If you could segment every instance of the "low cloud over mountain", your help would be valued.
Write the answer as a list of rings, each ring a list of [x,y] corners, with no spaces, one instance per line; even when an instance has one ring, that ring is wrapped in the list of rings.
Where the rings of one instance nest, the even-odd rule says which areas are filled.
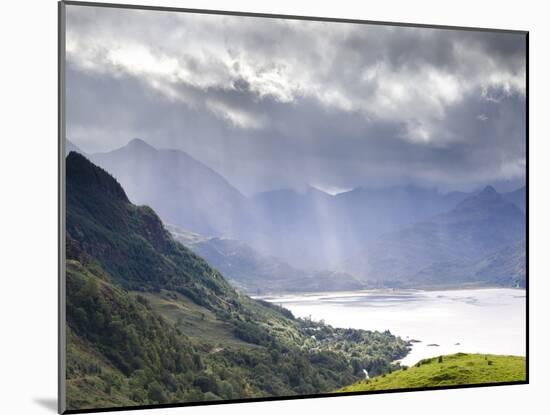
[[[490,182],[499,190],[514,190],[524,183],[525,169],[525,44],[523,34],[345,24],[163,12],[148,13],[137,10],[74,7],[69,10],[67,22],[67,135],[86,152],[106,151],[124,145],[130,137],[143,137],[155,147],[180,149],[213,168],[245,194],[284,188],[299,189],[313,183],[325,188],[355,188],[361,186],[426,185],[448,190],[473,190]]]

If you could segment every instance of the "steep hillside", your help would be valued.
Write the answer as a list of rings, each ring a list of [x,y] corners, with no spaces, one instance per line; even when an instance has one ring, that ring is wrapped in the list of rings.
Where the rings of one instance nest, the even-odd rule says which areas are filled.
[[[404,229],[400,231],[387,234],[376,241],[368,244],[360,254],[353,257],[345,263],[345,269],[359,276],[372,280],[382,280],[394,285],[415,285],[415,277],[436,264],[453,264],[453,266],[468,266],[488,255],[524,239],[525,235],[525,216],[515,205],[505,199],[490,186],[479,193],[467,198],[450,211]]]
[[[68,235],[79,243],[83,251],[97,260],[105,271],[109,273],[118,284],[127,289],[150,291],[158,291],[161,287],[179,291],[220,312],[232,312],[237,306],[237,294],[218,272],[208,266],[206,262],[172,239],[153,210],[146,206],[136,206],[130,203],[122,187],[105,171],[95,166],[78,153],[72,152],[67,158],[66,164],[67,178],[67,213],[66,228]]]
[[[72,409],[92,407],[126,406],[139,403],[164,403],[170,400],[183,399],[185,390],[193,394],[194,388],[191,379],[204,369],[204,365],[196,349],[186,337],[152,312],[146,300],[142,297],[132,298],[122,289],[113,285],[98,265],[86,260],[87,266],[71,258],[67,263],[66,283],[67,289],[67,324],[68,328],[67,343],[67,408]],[[75,241],[69,241],[71,253],[75,253]]]
[[[378,391],[397,389],[424,388],[454,385],[469,385],[489,383],[521,382],[526,380],[526,362],[524,357],[514,356],[486,355],[457,353],[458,354],[423,360],[412,367],[396,371],[390,374],[374,377],[369,380],[363,380],[337,391],[340,392]]]
[[[525,213],[526,211],[526,187],[524,186],[512,192],[504,193],[503,195],[506,199],[513,203],[517,206]]]
[[[390,334],[357,330],[337,329],[314,321],[296,319],[286,310],[268,303],[253,300],[236,292],[217,271],[188,249],[173,240],[154,211],[147,207],[133,205],[120,185],[113,177],[78,153],[72,152],[67,156],[67,324],[68,338],[67,401],[69,409],[175,402],[319,393],[335,389],[358,379],[363,368],[376,373],[384,373],[395,366],[391,362],[407,354],[409,344]]]
[[[278,309],[256,305],[268,324],[281,333],[276,337],[264,326],[249,320],[236,324],[219,319],[207,309],[172,291],[157,293],[129,293],[112,283],[108,274],[84,253],[80,253],[81,262],[69,258],[67,267],[67,409],[99,408],[269,396],[281,396],[326,391],[359,378],[357,371],[366,366],[376,374],[389,370],[391,357],[403,355],[404,347],[398,342],[390,342],[388,334],[338,330],[311,322],[306,323],[277,317]],[[73,253],[78,252],[72,240],[68,249]],[[338,351],[344,348],[350,351],[347,357]],[[318,339],[311,340],[314,332]],[[379,353],[383,349],[386,357]]]
[[[477,261],[473,266],[473,270],[475,270],[475,275],[479,278],[483,277],[499,285],[516,286],[525,287],[526,277],[526,245],[525,239],[508,246]]]

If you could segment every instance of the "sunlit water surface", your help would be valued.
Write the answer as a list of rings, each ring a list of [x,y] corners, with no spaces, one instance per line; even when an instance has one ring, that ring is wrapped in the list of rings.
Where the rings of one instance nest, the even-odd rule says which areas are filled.
[[[526,355],[526,303],[525,290],[517,289],[465,289],[444,291],[396,290],[376,290],[342,293],[332,293],[301,295],[291,295],[279,297],[264,297],[265,300],[281,305],[290,310],[298,317],[310,317],[314,320],[323,320],[327,323],[337,327],[384,331],[388,330],[404,339],[421,341],[413,343],[411,352],[401,361],[406,365],[411,365],[424,358],[459,352],[500,354],[507,355]]]

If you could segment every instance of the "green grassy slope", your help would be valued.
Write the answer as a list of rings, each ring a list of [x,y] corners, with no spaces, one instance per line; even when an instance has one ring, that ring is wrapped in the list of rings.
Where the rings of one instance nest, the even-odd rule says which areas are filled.
[[[425,359],[410,368],[402,369],[386,375],[374,377],[369,380],[363,380],[338,390],[338,392],[351,392],[433,387],[456,385],[478,384],[525,381],[526,377],[526,362],[524,357],[512,356],[470,354],[458,353],[458,354],[443,356],[439,358]]]
[[[191,338],[196,340],[214,344],[218,343],[229,344],[239,347],[255,347],[255,345],[245,342],[236,337],[233,332],[233,326],[228,322],[218,319],[213,312],[195,303],[188,298],[176,292],[162,290],[158,293],[130,292],[134,297],[141,296],[146,298],[152,309],[158,314],[163,316],[165,320]]]

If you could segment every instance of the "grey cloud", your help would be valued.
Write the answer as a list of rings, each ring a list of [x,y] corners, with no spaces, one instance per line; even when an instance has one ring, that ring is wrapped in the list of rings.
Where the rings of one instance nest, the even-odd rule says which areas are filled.
[[[412,183],[451,189],[468,189],[489,182],[525,179],[521,166],[525,154],[524,37],[516,34],[418,29],[229,17],[139,12],[69,7],[68,36],[73,45],[68,55],[68,136],[86,151],[106,150],[123,145],[136,135],[158,147],[180,148],[214,168],[245,192],[318,183],[345,188],[360,186]],[[111,51],[131,45],[136,56],[121,54],[115,62]],[[483,123],[477,118],[481,113],[488,117]]]

